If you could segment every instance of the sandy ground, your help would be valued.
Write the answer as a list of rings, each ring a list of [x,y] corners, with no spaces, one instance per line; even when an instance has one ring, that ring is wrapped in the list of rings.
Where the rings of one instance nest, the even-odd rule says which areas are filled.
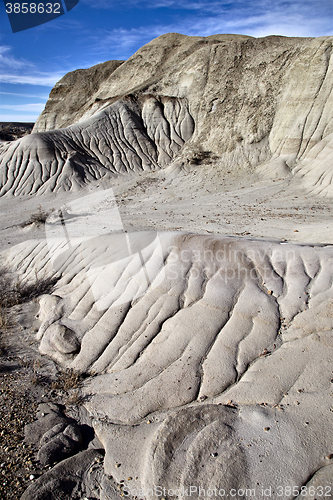
[[[96,190],[111,189],[116,201],[117,208],[124,230],[135,231],[152,229],[159,231],[171,230],[202,234],[220,234],[278,241],[286,241],[312,244],[333,243],[332,220],[333,200],[310,194],[300,187],[294,179],[280,180],[260,179],[257,174],[236,179],[231,176],[220,179],[213,167],[198,167],[188,172],[161,171],[140,176],[132,176],[120,177],[111,184],[104,186],[101,182]],[[82,209],[76,222],[82,229],[82,235],[87,233],[87,220],[92,214],[82,213],[86,203],[84,197],[94,192],[94,187],[76,193],[62,193],[39,196],[10,197],[6,196],[1,199],[0,210],[0,228],[1,234],[0,249],[4,250],[27,239],[43,238],[44,229],[33,226],[21,228],[20,224],[28,220],[32,213],[36,213],[39,205],[47,212],[53,209],[58,210],[76,200],[82,200]],[[106,233],[103,229],[104,223],[100,221],[100,233]],[[107,215],[107,207],[103,206],[103,215]]]

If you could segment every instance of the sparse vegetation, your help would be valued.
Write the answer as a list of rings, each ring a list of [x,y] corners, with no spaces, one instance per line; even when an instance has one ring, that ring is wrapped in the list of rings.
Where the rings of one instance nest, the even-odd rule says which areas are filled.
[[[67,369],[66,371],[60,372],[57,378],[51,385],[51,389],[58,391],[65,392],[66,394],[63,400],[66,405],[81,405],[83,402],[83,398],[80,392],[79,387],[82,380],[83,376],[77,372],[71,369]]]
[[[84,399],[83,397],[78,390],[72,392],[65,398],[64,403],[67,405],[73,405],[77,406],[81,405],[84,401]]]
[[[77,389],[82,379],[82,376],[78,373],[71,369],[67,369],[59,374],[57,380],[52,383],[52,389],[60,389],[66,391],[66,392],[72,389]]]
[[[14,275],[3,268],[0,268],[0,328],[2,331],[6,331],[11,327],[10,312],[10,307],[30,301],[44,293],[51,293],[59,277],[45,278],[38,278],[37,275],[33,282],[29,282],[13,276]]]
[[[44,210],[43,210],[41,205],[39,205],[37,209],[37,212],[31,214],[29,219],[21,224],[22,229],[23,228],[28,226],[34,224],[38,226],[44,225],[48,217],[54,209],[52,209],[49,213]]]
[[[210,164],[219,157],[215,155],[210,151],[196,151],[189,160],[191,164],[197,165],[201,165],[202,163],[209,164]]]
[[[34,123],[4,122],[0,122],[0,140],[5,141],[13,141],[31,133]]]
[[[6,310],[7,309],[0,306],[0,329],[6,331],[8,330],[10,323],[8,315]]]
[[[0,268],[0,308],[8,308],[31,300],[45,293],[51,293],[55,285],[59,279],[59,277],[44,278],[38,278],[37,275],[33,282],[26,281],[22,279],[13,277],[12,273]]]

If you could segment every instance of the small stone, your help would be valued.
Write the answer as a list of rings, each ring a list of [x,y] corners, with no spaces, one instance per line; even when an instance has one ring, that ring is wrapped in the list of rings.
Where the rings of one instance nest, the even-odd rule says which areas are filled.
[[[333,453],[329,454],[326,456],[326,459],[330,460],[333,459]]]
[[[216,457],[218,456],[218,453],[217,452],[213,452],[211,455],[211,456]]]
[[[30,480],[34,480],[35,479],[35,475],[31,474],[29,477]]]
[[[264,427],[264,431],[269,431],[270,429],[270,427]]]
[[[115,466],[117,468],[118,468],[122,465],[120,463],[116,463]]]

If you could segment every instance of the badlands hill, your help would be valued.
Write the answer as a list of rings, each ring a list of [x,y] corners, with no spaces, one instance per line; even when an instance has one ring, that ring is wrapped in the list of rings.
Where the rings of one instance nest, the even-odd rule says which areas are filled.
[[[126,61],[112,61],[66,75],[53,89],[31,135],[2,147],[0,172],[2,265],[28,284],[50,279],[56,285],[37,300],[15,310],[25,338],[37,340],[40,353],[60,369],[71,369],[83,377],[76,404],[63,408],[45,399],[44,388],[40,391],[38,420],[26,427],[26,442],[35,444],[38,462],[51,468],[28,487],[21,500],[56,498],[119,500],[126,494],[135,499],[215,497],[242,500],[253,498],[309,499],[333,496],[332,408],[333,315],[332,178],[333,113],[332,38],[289,38],[274,36],[258,39],[237,35],[216,35],[205,38],[170,34],[154,39]],[[20,225],[39,204],[51,213],[42,228],[35,223]],[[96,434],[88,445],[85,435]]]
[[[49,101],[34,128],[35,133],[5,148],[1,155],[0,194],[11,193],[15,195],[75,189],[102,178],[106,179],[122,173],[155,171],[174,162],[182,164],[212,157],[225,172],[252,172],[260,165],[264,173],[285,178],[291,173],[313,193],[332,195],[332,74],[332,37],[309,39],[272,36],[260,39],[231,35],[216,35],[205,38],[168,34],[160,37],[146,45],[125,62],[110,61],[87,70],[80,70],[66,75],[51,92]]]

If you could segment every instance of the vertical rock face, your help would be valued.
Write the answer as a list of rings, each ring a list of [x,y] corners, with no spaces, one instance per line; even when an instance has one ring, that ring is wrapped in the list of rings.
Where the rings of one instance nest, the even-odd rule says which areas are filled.
[[[83,116],[83,115],[95,100],[97,95],[104,83],[124,61],[115,61],[111,60],[97,65],[87,69],[79,69],[67,74],[55,85],[50,94],[44,110],[36,122],[33,131],[37,132],[67,127]],[[72,120],[75,115],[75,121]]]
[[[235,35],[215,35],[206,38],[169,34],[158,38],[143,47],[124,63],[112,61],[99,66],[66,75],[54,88],[45,109],[37,121],[34,131],[40,134],[3,149],[1,156],[1,193],[23,194],[78,187],[95,179],[122,172],[149,170],[166,166],[171,160],[188,161],[198,149],[218,158],[220,168],[243,172],[251,172],[261,164],[263,173],[275,176],[287,176],[293,168],[308,190],[324,195],[333,195],[331,166],[326,160],[330,153],[333,128],[332,57],[332,37],[312,38],[289,38],[272,36],[259,39]],[[47,152],[46,158],[40,161],[41,149]],[[22,170],[34,172],[34,176],[22,174]],[[61,127],[60,131],[49,131]]]

